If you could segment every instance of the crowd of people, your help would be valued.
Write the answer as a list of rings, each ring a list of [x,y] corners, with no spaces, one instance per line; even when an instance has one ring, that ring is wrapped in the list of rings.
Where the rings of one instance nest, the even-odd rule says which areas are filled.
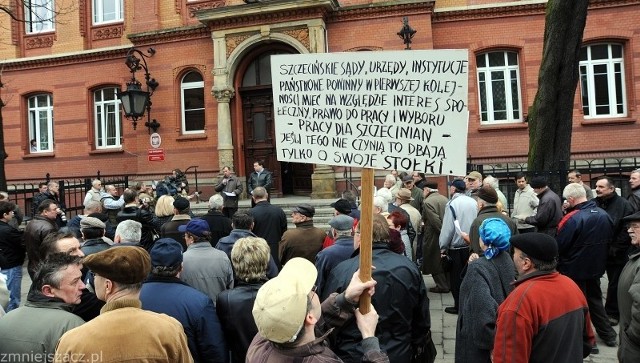
[[[148,195],[143,187],[118,190],[95,179],[84,200],[85,213],[66,222],[56,183],[43,184],[34,203],[35,215],[22,231],[15,222],[21,210],[4,195],[0,199],[0,267],[10,296],[0,316],[0,352],[22,355],[28,361],[76,362],[80,356],[96,361],[229,362],[433,362],[437,353],[432,339],[428,293],[452,293],[454,304],[443,311],[457,315],[455,362],[578,362],[599,351],[596,336],[607,346],[617,347],[620,362],[640,362],[640,169],[630,175],[631,195],[626,199],[617,194],[613,180],[605,175],[596,179],[594,190],[581,181],[580,172],[571,171],[561,197],[549,188],[546,178],[518,174],[511,202],[500,190],[498,179],[475,172],[448,182],[448,194],[441,194],[437,185],[419,172],[389,174],[373,198],[372,235],[372,280],[360,280],[361,213],[354,194],[346,192],[330,206],[334,212],[327,231],[314,225],[315,206],[304,202],[289,209],[295,229],[287,229],[287,212],[270,201],[271,174],[257,161],[247,187],[253,207],[239,211],[237,203],[245,188],[229,166],[222,169],[206,215],[194,217],[189,200],[180,194]],[[32,283],[25,301],[21,301],[22,267],[25,261]],[[600,279],[607,272],[609,283],[605,299],[602,295]],[[432,275],[435,285],[427,290],[424,275]],[[153,203],[140,201],[151,196]]]

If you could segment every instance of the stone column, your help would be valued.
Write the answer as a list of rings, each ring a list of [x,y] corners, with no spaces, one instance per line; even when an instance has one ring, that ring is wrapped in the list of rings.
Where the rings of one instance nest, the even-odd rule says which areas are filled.
[[[311,198],[316,199],[328,199],[335,198],[336,194],[336,182],[334,170],[330,165],[316,164],[312,176],[312,189]],[[309,34],[310,52],[315,53],[322,53],[326,52],[325,25],[322,20],[316,20],[314,21],[310,21],[308,26]]]
[[[218,103],[218,140],[219,162],[219,167],[222,168],[226,166],[233,168],[234,163],[233,152],[233,144],[231,130],[230,106],[229,105],[230,99],[234,97],[235,93],[232,89],[214,89],[212,92]]]

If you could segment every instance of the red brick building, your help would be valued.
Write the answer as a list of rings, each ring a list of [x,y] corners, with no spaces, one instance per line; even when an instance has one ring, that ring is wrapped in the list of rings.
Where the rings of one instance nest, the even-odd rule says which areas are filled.
[[[2,89],[5,148],[9,155],[5,165],[9,182],[39,178],[50,172],[53,178],[101,174],[128,174],[141,181],[168,174],[172,169],[197,165],[201,181],[215,176],[224,165],[230,165],[242,176],[249,174],[255,159],[265,159],[267,168],[275,172],[278,193],[309,193],[319,197],[331,197],[344,178],[341,168],[279,163],[275,158],[269,58],[270,54],[400,50],[405,47],[397,34],[406,15],[415,33],[412,49],[470,49],[468,154],[474,163],[505,163],[526,161],[528,147],[527,111],[535,96],[543,39],[545,1],[419,0],[378,1],[370,0],[263,0],[259,2],[236,0],[79,0],[5,0],[15,5],[17,16],[27,22],[14,21],[7,15],[0,16],[1,31],[0,56],[3,60]],[[580,83],[575,95],[572,153],[574,159],[602,159],[638,156],[640,80],[640,0],[592,0],[584,36]],[[152,77],[160,83],[153,95],[151,117],[160,123],[164,161],[149,161],[150,138],[143,117],[135,131],[120,110],[117,92],[125,89],[130,74],[123,61],[131,45],[144,52],[152,46],[157,53],[146,60]],[[56,6],[55,22],[47,18],[49,1]],[[31,14],[22,3],[32,3]],[[143,73],[137,72],[136,78],[143,81]]]

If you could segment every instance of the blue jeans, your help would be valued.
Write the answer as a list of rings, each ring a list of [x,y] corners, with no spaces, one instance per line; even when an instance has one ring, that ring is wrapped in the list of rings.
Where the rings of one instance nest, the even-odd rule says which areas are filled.
[[[20,306],[21,292],[22,269],[22,265],[20,265],[12,268],[4,269],[0,270],[0,272],[7,276],[7,287],[10,293],[10,298],[6,313]]]

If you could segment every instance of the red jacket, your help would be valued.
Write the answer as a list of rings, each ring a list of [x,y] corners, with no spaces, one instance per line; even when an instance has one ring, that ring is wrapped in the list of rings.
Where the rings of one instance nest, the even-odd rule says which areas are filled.
[[[516,281],[516,287],[499,307],[493,353],[493,363],[510,362],[508,363],[545,362],[581,363],[589,354],[595,339],[591,326],[587,303],[583,293],[571,279],[557,272],[548,272],[536,271]]]

